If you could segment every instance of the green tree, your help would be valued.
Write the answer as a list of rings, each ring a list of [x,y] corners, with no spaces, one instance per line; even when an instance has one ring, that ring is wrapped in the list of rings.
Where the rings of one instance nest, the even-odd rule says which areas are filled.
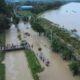
[[[70,69],[73,73],[73,75],[77,75],[80,74],[80,62],[76,61],[73,61],[73,62],[69,64]]]
[[[42,26],[37,22],[36,22],[32,24],[32,28],[38,32],[39,32],[39,36],[43,31],[44,33],[44,30]]]
[[[6,0],[0,0],[0,13],[7,15],[7,16],[11,16],[12,8],[11,6],[6,4],[5,1]]]
[[[4,30],[9,28],[10,27],[8,17],[7,19],[6,15],[2,14],[0,14],[0,32],[4,31]]]

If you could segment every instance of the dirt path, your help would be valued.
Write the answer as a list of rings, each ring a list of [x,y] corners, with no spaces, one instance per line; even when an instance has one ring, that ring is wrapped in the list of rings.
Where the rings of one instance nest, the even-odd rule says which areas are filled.
[[[25,56],[24,51],[14,51],[12,52],[7,52],[5,56],[6,71],[6,80],[33,80],[30,70],[28,66],[28,64]],[[7,33],[6,38],[6,44],[20,44],[20,42],[17,37],[18,33],[17,35],[17,31],[14,25],[12,25],[10,29]]]
[[[41,47],[42,48],[42,52],[45,58],[49,60],[50,62],[50,66],[48,67],[46,67],[44,63],[41,61],[40,61],[43,67],[44,65],[45,69],[44,72],[43,72],[38,76],[40,76],[40,80],[80,80],[80,77],[79,79],[75,77],[73,77],[73,76],[67,65],[67,62],[63,61],[60,56],[56,54],[51,51],[50,44],[46,37],[43,36],[39,37],[38,34],[39,33],[37,33],[31,29],[30,24],[28,23],[23,25],[25,26],[21,28],[27,31],[25,31],[26,32],[30,33],[30,36],[24,36],[24,33],[23,35],[24,31],[23,30],[22,35],[25,40],[32,45],[32,43],[34,47],[33,48],[34,52],[37,53],[38,53],[38,48]],[[26,28],[29,26],[29,29]]]

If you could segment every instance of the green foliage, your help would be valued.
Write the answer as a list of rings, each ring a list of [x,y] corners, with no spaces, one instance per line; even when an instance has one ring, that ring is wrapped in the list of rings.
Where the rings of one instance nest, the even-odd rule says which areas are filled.
[[[54,23],[51,23],[51,22],[45,19],[41,18],[39,19],[39,23],[45,30],[45,31],[49,32],[51,29],[53,32],[54,33],[63,40],[65,41],[63,42],[67,42],[66,43],[71,45],[74,50],[75,50],[77,51],[75,52],[80,54],[80,41],[75,37],[71,37],[70,33],[66,30],[63,28],[57,27],[60,26]],[[53,24],[53,25],[52,26],[52,24]]]
[[[4,45],[5,43],[5,32],[1,32],[0,35],[0,44]]]
[[[24,10],[17,10],[17,14],[21,16],[22,17],[26,17],[34,15],[29,11],[25,10]]]
[[[22,40],[21,37],[20,33],[18,36],[19,40]]]
[[[44,32],[44,29],[41,27],[43,26],[41,26],[36,22],[32,24],[32,28],[38,32],[40,33]]]
[[[7,19],[6,15],[0,14],[0,32],[4,31],[4,30],[9,28],[10,27],[8,17]]]
[[[74,73],[72,74],[75,75],[80,74],[80,62],[76,61],[74,61],[70,63],[69,66],[70,70]]]
[[[5,0],[0,0],[0,32],[5,30],[6,29],[7,29],[11,26],[9,24],[10,22],[8,17],[12,16],[11,15],[12,10],[11,12],[12,9],[11,6],[7,5],[5,2]]]
[[[37,4],[36,2],[33,6],[34,6],[32,10],[31,11],[36,14],[38,14],[47,10],[54,9],[56,9],[60,7],[63,3],[59,1],[57,1],[53,3],[41,3]]]
[[[72,54],[74,53],[72,49],[70,48],[72,47],[67,46],[67,44],[62,41],[61,41],[60,37],[59,39],[57,35],[53,35],[52,47],[53,51],[55,51],[61,54],[62,58],[65,60],[71,60],[73,56]]]
[[[31,69],[32,75],[34,79],[35,80],[39,80],[39,78],[37,74],[38,73],[42,71],[43,70],[40,64],[33,51],[29,50],[27,50],[25,51],[26,55],[29,65],[29,66]]]
[[[44,28],[39,24],[39,21],[36,17],[35,15],[33,18],[32,16],[31,23],[32,27],[35,31],[39,32],[39,36],[42,32],[45,32]]]
[[[1,63],[4,59],[5,55],[6,54],[2,51],[0,51],[0,80],[5,80],[5,65]],[[0,32],[0,45],[5,45],[5,32]]]
[[[4,46],[5,44],[5,32],[1,32],[0,35],[0,47],[1,45]],[[0,51],[0,62],[4,60],[5,53],[2,51]]]
[[[1,63],[0,64],[0,80],[5,80],[5,65]]]
[[[20,19],[14,15],[13,16],[13,23],[17,25],[18,24]]]
[[[6,4],[5,1],[6,0],[0,0],[0,13],[7,15],[7,16],[11,16],[12,8],[11,6]]]

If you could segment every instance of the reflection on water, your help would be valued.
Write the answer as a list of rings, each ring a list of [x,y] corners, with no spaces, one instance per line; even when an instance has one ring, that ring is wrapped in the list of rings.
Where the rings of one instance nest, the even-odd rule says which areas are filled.
[[[61,26],[65,26],[63,27],[69,29],[67,30],[76,29],[77,30],[79,35],[80,35],[80,3],[70,3],[68,4],[67,4],[61,7],[60,9],[56,10],[52,10],[44,13],[42,16],[43,17],[47,19],[60,25]]]

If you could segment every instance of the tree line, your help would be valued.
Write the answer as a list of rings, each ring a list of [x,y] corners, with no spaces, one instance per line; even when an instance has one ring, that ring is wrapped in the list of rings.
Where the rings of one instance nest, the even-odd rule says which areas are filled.
[[[11,17],[12,7],[10,5],[6,4],[5,0],[0,0],[0,32],[6,31],[4,30],[7,29],[10,27],[9,22],[10,24],[10,19],[9,18]]]

